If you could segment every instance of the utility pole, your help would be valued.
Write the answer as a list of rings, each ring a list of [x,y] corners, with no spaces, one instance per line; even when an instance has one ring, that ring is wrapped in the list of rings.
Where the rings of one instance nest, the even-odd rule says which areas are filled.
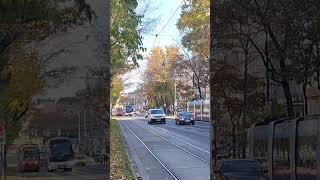
[[[174,115],[176,115],[177,111],[177,94],[176,85],[177,87],[176,82],[176,69],[174,69],[174,89],[175,87],[174,96]]]

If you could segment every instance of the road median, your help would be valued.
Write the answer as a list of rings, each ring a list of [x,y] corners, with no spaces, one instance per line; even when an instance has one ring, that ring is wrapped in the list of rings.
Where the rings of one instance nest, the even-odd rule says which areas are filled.
[[[111,122],[111,135],[110,133],[111,156],[110,163],[111,167],[111,171],[110,176],[111,176],[111,180],[133,180],[135,179],[131,166],[125,146],[121,134],[119,125],[117,121],[118,120],[112,119]]]

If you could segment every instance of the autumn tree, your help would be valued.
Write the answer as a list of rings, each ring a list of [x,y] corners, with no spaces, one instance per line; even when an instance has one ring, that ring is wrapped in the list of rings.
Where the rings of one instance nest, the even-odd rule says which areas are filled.
[[[180,61],[182,57],[180,52],[178,48],[174,47],[167,47],[163,49],[158,47],[152,49],[150,54],[148,57],[147,67],[144,73],[144,82],[145,84],[144,89],[147,93],[148,100],[151,104],[153,102],[157,107],[166,105],[168,106],[174,103],[174,64],[179,61]]]
[[[210,0],[186,0],[186,4],[182,5],[182,11],[179,19],[177,23],[177,26],[183,36],[182,41],[182,45],[190,51],[194,53],[202,59],[209,60],[210,48]]]
[[[123,91],[124,87],[123,88],[123,83],[122,79],[118,77],[115,77],[112,79],[111,88],[112,86],[111,91],[112,89],[111,94],[112,92],[111,96],[112,98],[111,102],[116,103],[120,96],[122,91]]]

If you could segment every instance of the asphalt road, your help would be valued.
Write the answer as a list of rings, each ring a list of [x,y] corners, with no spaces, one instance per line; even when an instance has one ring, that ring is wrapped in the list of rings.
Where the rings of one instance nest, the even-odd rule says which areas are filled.
[[[210,171],[210,129],[208,123],[195,122],[195,125],[175,125],[173,119],[167,119],[166,124],[157,124],[149,125],[144,117],[120,117],[118,120],[128,147],[129,153],[134,161],[136,166],[139,171],[139,175],[145,180],[169,180],[173,179],[178,180],[204,180],[209,179]]]
[[[61,171],[55,172],[47,172],[47,170],[45,167],[41,167],[40,172],[27,172],[23,173],[17,172],[17,165],[16,156],[14,155],[8,155],[7,159],[8,163],[8,176],[9,176],[8,180],[12,179],[17,180],[66,180],[64,179],[72,180],[89,180],[106,179],[106,169],[105,165],[98,164],[93,164],[87,165],[84,167],[74,167],[72,172],[65,172]]]

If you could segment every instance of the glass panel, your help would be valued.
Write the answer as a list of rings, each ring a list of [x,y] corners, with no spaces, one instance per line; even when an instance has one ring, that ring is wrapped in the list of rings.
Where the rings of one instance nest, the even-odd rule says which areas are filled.
[[[204,100],[203,103],[203,120],[209,121],[210,109],[210,104],[208,103],[211,103],[207,100]]]
[[[153,110],[152,109],[151,114],[164,114],[164,111],[162,110]]]
[[[297,174],[297,180],[316,180],[317,178],[316,154],[317,138],[317,125],[318,127],[317,121],[319,120],[306,120],[298,122],[297,133],[297,149],[296,160],[297,164],[296,168]]]
[[[264,169],[267,169],[267,159],[268,141],[268,137],[269,129],[270,125],[262,125],[260,126],[256,126],[254,130],[253,155],[255,159],[259,161]]]
[[[290,133],[292,129],[292,123],[289,121],[285,121],[278,124],[275,124],[274,130],[274,134],[273,157],[273,176],[274,180],[286,180],[290,179]]]

